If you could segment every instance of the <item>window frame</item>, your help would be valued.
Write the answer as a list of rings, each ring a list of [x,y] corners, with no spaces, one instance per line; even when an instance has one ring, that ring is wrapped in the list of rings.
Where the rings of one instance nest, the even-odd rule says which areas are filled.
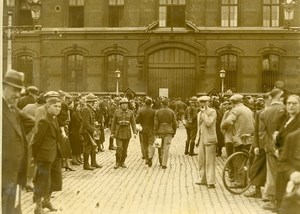
[[[125,66],[126,56],[124,53],[120,52],[109,52],[106,54],[105,61],[105,65],[104,84],[104,90],[108,92],[117,92],[115,91],[116,87],[116,80],[115,73],[114,73],[117,69],[121,71],[121,73],[119,81],[119,93],[123,90],[125,90],[125,81],[127,74]],[[123,57],[122,58],[122,66],[118,65],[112,67],[115,67],[111,69],[110,66],[109,57],[114,55]],[[111,82],[113,83],[110,85],[114,85],[114,87],[112,87],[108,84]],[[109,72],[113,72],[111,74],[111,76]]]
[[[158,9],[158,15],[159,27],[167,27],[165,28],[174,27],[183,27],[185,26],[186,12],[187,0],[159,0]],[[176,26],[176,23],[174,26],[174,7],[182,7],[184,10],[183,25]],[[170,17],[171,17],[170,23],[168,23],[169,12],[170,13],[171,13]]]
[[[226,0],[229,3],[223,3],[225,0],[221,0],[220,9],[220,26],[223,27],[238,27],[240,22],[240,4],[241,4],[239,0]],[[236,25],[230,23],[233,21],[235,21],[235,19],[231,19],[231,8],[237,7],[236,8]],[[228,19],[226,20],[223,20],[223,8],[225,8],[225,7],[229,9],[228,14]],[[231,1],[235,1],[238,3],[231,3]],[[227,21],[227,24],[225,25],[222,24],[226,22]]]
[[[269,3],[265,3],[266,0],[263,0],[262,13],[262,26],[265,27],[277,27],[281,26],[282,20],[281,22],[282,16],[282,10],[280,0],[268,0],[271,2]],[[278,8],[278,25],[275,25],[274,26],[272,16],[273,18],[272,8],[275,6],[279,7]],[[265,8],[269,8],[270,9],[268,13],[268,14],[265,13]],[[269,20],[265,19],[265,15],[269,15]],[[265,25],[265,20],[269,21],[268,22],[268,25]],[[273,3],[274,1],[278,1],[278,3]]]
[[[281,56],[279,53],[271,52],[266,52],[261,55],[261,89],[263,92],[267,92],[273,89],[274,86],[276,81],[280,80],[281,76],[280,66],[281,62]],[[270,56],[272,56],[272,55],[277,57],[277,70],[273,70],[269,68],[270,69],[264,69],[264,62],[265,56],[268,56],[269,63],[269,67],[272,62],[270,62]],[[270,83],[270,79],[269,81],[270,84],[274,84],[265,87],[265,82],[267,82],[268,80],[265,81],[265,78],[269,78],[271,77],[265,77],[265,72],[268,72],[266,71],[276,72],[275,76],[271,78],[272,79],[274,80],[273,83]]]
[[[65,55],[65,68],[63,72],[62,79],[62,86],[63,90],[71,92],[70,91],[76,92],[85,91],[86,85],[86,78],[85,59],[85,54],[80,52],[72,51],[74,52],[69,52],[66,54]],[[81,56],[82,58],[82,71],[81,69],[82,75],[81,88],[78,89],[77,84],[78,77],[77,76],[77,69],[75,69],[74,86],[70,87],[69,75],[70,70],[69,61],[69,57],[73,55],[77,56]],[[73,89],[74,87],[75,91]]]
[[[85,1],[83,0],[69,0],[68,5],[68,27],[71,28],[83,28],[84,26],[85,10],[84,12]],[[71,13],[71,8],[80,8],[82,11],[82,25],[78,25],[73,23],[74,21],[73,22],[74,13],[76,14],[79,12],[77,11],[72,11]],[[76,2],[75,4],[71,4],[72,1]]]

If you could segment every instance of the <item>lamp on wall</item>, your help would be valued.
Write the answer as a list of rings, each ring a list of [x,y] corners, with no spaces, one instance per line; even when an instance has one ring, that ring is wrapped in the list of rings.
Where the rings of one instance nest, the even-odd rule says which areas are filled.
[[[116,95],[119,95],[119,80],[121,76],[121,71],[117,69],[115,72],[116,80]]]
[[[296,30],[296,31],[300,29],[299,27],[290,27],[291,22],[294,20],[294,11],[296,6],[296,2],[293,0],[286,0],[284,1],[286,2],[282,3],[284,11],[284,19],[286,23],[286,26],[282,27],[285,29],[292,30]]]
[[[21,33],[23,31],[39,30],[41,29],[41,25],[37,25],[39,18],[40,18],[41,0],[28,0],[28,4],[30,7],[33,20],[33,25],[31,26],[13,26],[12,23],[13,13],[15,5],[15,0],[6,0],[7,13],[8,19],[8,25],[3,27],[4,35],[6,36],[7,40],[7,70],[11,70],[12,66],[12,40],[16,35]]]
[[[224,92],[224,83],[226,72],[226,71],[222,69],[222,71],[221,69],[219,73],[221,80],[221,94],[223,98]]]

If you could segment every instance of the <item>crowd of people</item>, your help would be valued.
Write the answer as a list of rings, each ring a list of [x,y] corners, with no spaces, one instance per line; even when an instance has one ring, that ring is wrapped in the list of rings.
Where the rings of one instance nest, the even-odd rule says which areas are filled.
[[[244,195],[248,197],[263,198],[267,203],[262,208],[280,213],[292,213],[299,208],[300,161],[300,99],[298,95],[294,94],[287,95],[282,89],[276,88],[262,96],[255,97],[238,94],[228,94],[224,96],[213,96],[206,95],[198,97],[194,96],[182,102],[181,98],[171,99],[161,97],[154,99],[148,96],[142,97],[97,96],[92,93],[86,95],[78,94],[70,94],[61,90],[42,92],[35,86],[26,87],[26,94],[21,95],[21,91],[24,87],[24,74],[14,70],[6,72],[3,81],[2,178],[2,213],[14,213],[20,206],[15,207],[16,198],[21,196],[16,192],[18,184],[28,191],[33,191],[33,202],[37,204],[33,213],[37,214],[44,213],[43,209],[47,208],[51,211],[56,211],[50,200],[53,192],[62,190],[62,168],[70,172],[75,171],[73,165],[82,165],[83,170],[95,170],[103,167],[97,161],[96,155],[105,151],[105,130],[110,129],[108,150],[116,150],[114,169],[127,168],[126,161],[128,147],[130,139],[138,135],[141,147],[141,155],[147,165],[151,168],[156,147],[158,150],[158,156],[161,169],[165,170],[168,166],[169,149],[180,123],[186,128],[186,141],[182,144],[184,148],[184,155],[198,158],[199,181],[196,185],[204,185],[208,188],[215,188],[216,180],[216,157],[222,155],[222,148],[225,147],[227,157],[236,152],[241,151],[250,145],[254,145],[255,158],[251,170],[251,184],[255,186],[255,191]],[[232,182],[232,188],[238,188],[243,185],[242,178],[236,171],[241,161],[237,161],[229,169]],[[194,150],[198,146],[198,155]]]

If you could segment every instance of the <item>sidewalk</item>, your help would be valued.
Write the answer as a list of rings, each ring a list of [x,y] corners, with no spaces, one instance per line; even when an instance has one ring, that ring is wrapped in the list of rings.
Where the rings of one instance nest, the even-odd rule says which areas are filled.
[[[157,152],[155,154],[153,161],[153,165],[150,169],[141,158],[140,145],[138,139],[131,139],[128,150],[128,155],[126,162],[128,169],[119,168],[118,170],[113,169],[115,162],[115,151],[108,150],[108,132],[105,144],[105,151],[97,155],[98,162],[103,165],[103,168],[91,171],[83,171],[82,166],[72,166],[77,170],[73,172],[67,172],[63,171],[63,191],[54,193],[54,197],[52,201],[55,207],[59,209],[58,214],[79,214],[83,213],[88,214],[137,214],[209,214],[213,213],[218,214],[267,214],[272,212],[266,211],[261,208],[264,203],[261,199],[257,199],[247,198],[242,195],[232,195],[223,187],[221,175],[225,156],[217,157],[217,183],[215,189],[209,189],[205,186],[199,186],[194,183],[198,181],[197,168],[197,156],[193,157],[184,155],[185,137],[185,129],[181,126],[177,132],[172,142],[170,149],[170,157],[168,163],[168,168],[164,170],[159,166]],[[35,206],[32,202],[32,193],[22,192],[22,206],[23,214],[32,214]]]

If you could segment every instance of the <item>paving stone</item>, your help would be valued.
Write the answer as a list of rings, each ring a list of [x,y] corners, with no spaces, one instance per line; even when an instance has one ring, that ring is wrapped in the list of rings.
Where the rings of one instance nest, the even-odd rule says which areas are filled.
[[[108,140],[109,132],[106,133],[105,151],[97,154],[97,159],[98,163],[102,164],[103,168],[91,171],[86,171],[82,169],[82,165],[78,166],[72,166],[77,170],[73,172],[67,172],[63,170],[63,191],[53,193],[54,196],[51,200],[58,209],[57,214],[79,214],[83,213],[88,214],[99,214],[103,213],[108,214],[177,214],[209,214],[214,213],[219,214],[253,214],[267,214],[272,212],[266,211],[261,208],[264,203],[261,199],[257,199],[247,198],[243,195],[234,195],[228,192],[223,185],[221,176],[224,162],[226,158],[224,154],[216,159],[216,171],[217,181],[215,189],[209,189],[205,186],[199,186],[194,183],[198,181],[198,158],[184,155],[185,137],[186,135],[184,127],[181,125],[172,142],[170,149],[170,157],[168,161],[167,169],[163,170],[159,165],[157,150],[153,159],[153,164],[151,168],[146,165],[142,157],[138,139],[131,139],[128,150],[128,155],[126,162],[128,169],[113,169],[115,162],[115,151],[108,150]],[[33,213],[35,205],[32,201],[32,194],[22,191],[22,204],[23,214]],[[197,154],[198,147],[194,150]]]

